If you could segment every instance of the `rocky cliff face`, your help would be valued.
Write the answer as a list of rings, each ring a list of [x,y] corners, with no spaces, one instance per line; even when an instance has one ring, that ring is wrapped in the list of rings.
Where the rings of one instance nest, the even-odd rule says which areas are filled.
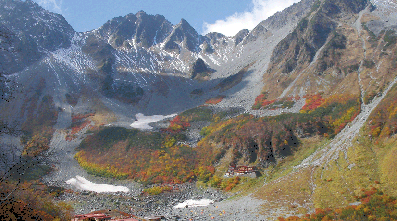
[[[380,53],[379,48],[375,48],[375,42],[387,41],[394,35],[390,32],[382,32],[378,27],[390,27],[385,19],[376,18],[375,12],[371,6],[365,14],[363,10],[371,4],[367,1],[326,1],[304,0],[263,21],[251,31],[243,30],[231,38],[218,33],[210,33],[205,36],[198,34],[183,18],[179,24],[173,25],[161,15],[149,15],[142,11],[137,13],[111,19],[98,29],[84,33],[75,33],[62,16],[48,12],[31,1],[2,1],[1,15],[3,19],[1,23],[2,38],[6,40],[2,47],[8,47],[0,53],[2,60],[2,70],[3,74],[31,75],[33,69],[52,76],[57,82],[66,86],[66,91],[78,89],[84,84],[103,94],[105,79],[113,79],[111,89],[118,84],[129,82],[134,88],[140,88],[148,95],[141,98],[146,102],[137,103],[142,111],[157,105],[158,85],[162,85],[160,94],[171,100],[180,96],[188,98],[188,103],[202,102],[211,97],[217,96],[218,91],[211,89],[228,77],[234,75],[247,65],[252,64],[240,82],[244,82],[250,86],[239,85],[247,91],[227,89],[228,95],[220,105],[235,105],[240,102],[247,110],[253,105],[255,96],[259,95],[260,89],[271,98],[314,93],[320,91],[327,93],[343,88],[350,93],[369,93],[375,88],[374,83],[369,90],[359,86],[354,76],[356,69],[379,65],[384,57],[366,59],[363,67],[360,62],[370,46]],[[199,58],[212,73],[199,81],[190,80]],[[189,94],[195,90],[203,91],[202,96],[191,98]],[[370,44],[365,36],[375,34]],[[263,83],[257,80],[263,75]],[[378,76],[387,76],[385,71]],[[363,39],[367,42],[363,48]],[[65,75],[64,84],[61,79]],[[255,94],[251,98],[246,95]],[[264,75],[263,69],[268,69]],[[391,80],[386,77],[385,82]]]
[[[164,16],[158,15],[149,15],[142,11],[135,14],[129,14],[123,17],[114,18],[106,23],[101,27],[94,32],[96,34],[100,36],[100,38],[110,43],[113,47],[117,48],[122,46],[128,49],[131,49],[131,47],[141,47],[148,48],[162,41],[171,33],[172,29],[172,24],[166,20]]]
[[[74,33],[73,29],[61,15],[48,12],[32,1],[28,1],[24,2],[20,1],[11,1],[7,0],[0,3],[0,12],[2,19],[1,23],[17,35],[22,34],[32,39],[37,45],[39,49],[52,51],[57,49],[70,47],[71,39]]]
[[[233,106],[237,108],[250,110],[263,85],[261,79],[263,68],[267,66],[271,51],[278,41],[282,39],[310,9],[311,3],[315,0],[305,0],[293,6],[285,12],[281,12],[261,23],[253,31],[243,30],[231,37],[216,33],[210,33],[205,36],[199,34],[183,18],[179,24],[173,25],[161,15],[149,15],[142,11],[137,13],[111,19],[98,29],[83,33],[76,33],[62,16],[46,11],[31,1],[1,1],[1,36],[8,43],[0,45],[8,50],[0,51],[2,74],[8,76],[7,84],[19,85],[22,90],[15,94],[15,99],[8,105],[1,108],[9,115],[3,117],[2,121],[11,122],[17,119],[22,122],[27,119],[21,117],[26,110],[21,110],[28,100],[38,99],[45,95],[51,96],[58,107],[67,108],[71,103],[75,105],[85,100],[97,100],[95,111],[118,115],[120,124],[127,125],[132,122],[136,113],[155,114],[170,114],[200,105],[209,99],[219,96],[223,97],[221,107]],[[43,79],[43,84],[38,84],[35,79]],[[33,93],[40,88],[41,95]],[[86,107],[88,112],[92,108],[91,104]],[[11,108],[18,111],[6,112]],[[32,114],[36,111],[32,105]],[[2,88],[7,88],[3,81]]]
[[[3,59],[2,66],[4,72],[8,74],[22,70],[34,62],[39,60],[44,56],[46,51],[53,51],[60,48],[67,48],[71,46],[71,40],[74,34],[74,30],[61,15],[48,12],[35,3],[29,0],[25,2],[6,0],[0,2],[1,27],[0,27],[2,38],[6,39],[6,50],[1,50],[0,55]]]
[[[2,72],[27,87],[31,84],[30,78],[38,73],[54,86],[47,91],[58,90],[60,101],[66,93],[80,93],[85,86],[103,95],[121,93],[116,100],[128,101],[122,95],[122,91],[116,89],[123,84],[144,91],[138,102],[134,99],[133,112],[165,110],[169,113],[191,107],[220,94],[226,96],[219,105],[241,107],[254,113],[250,110],[261,90],[270,99],[294,95],[303,95],[321,92],[328,94],[341,90],[353,94],[368,94],[368,99],[376,93],[382,90],[384,83],[390,81],[390,75],[393,59],[385,54],[393,54],[394,46],[394,33],[388,30],[393,27],[390,17],[383,17],[376,14],[378,10],[367,1],[326,1],[304,0],[263,21],[251,31],[243,30],[231,38],[218,33],[210,33],[205,36],[198,34],[183,18],[179,24],[173,25],[161,15],[149,15],[142,11],[137,13],[111,19],[100,28],[84,33],[75,33],[62,16],[48,12],[31,1],[2,1],[1,37],[5,43],[0,54],[2,58]],[[220,91],[218,86],[247,66],[251,67],[233,84],[225,90]],[[370,73],[357,78],[357,69]],[[201,91],[200,96],[191,96],[192,91]],[[164,99],[174,105],[162,106]],[[205,75],[195,79],[190,79],[201,73]],[[205,72],[199,68],[206,66]],[[184,102],[176,105],[176,100]]]
[[[391,79],[385,74],[393,69],[391,65],[386,65],[379,55],[383,49],[385,32],[376,36],[368,28],[365,23],[385,20],[379,17],[375,18],[371,10],[374,6],[368,1],[318,1],[314,4],[310,13],[300,21],[295,29],[284,39],[274,49],[269,68],[264,76],[264,80],[268,86],[263,89],[269,93],[269,98],[275,98],[290,95],[301,95],[321,92],[327,94],[344,92],[358,95],[370,91],[367,84],[361,84],[362,81],[368,82],[367,76],[359,74],[363,72],[370,73],[373,77],[377,75],[378,83],[383,82],[382,78]],[[379,69],[373,71],[376,64],[384,66],[388,71],[382,73]],[[392,51],[391,47],[387,48]]]

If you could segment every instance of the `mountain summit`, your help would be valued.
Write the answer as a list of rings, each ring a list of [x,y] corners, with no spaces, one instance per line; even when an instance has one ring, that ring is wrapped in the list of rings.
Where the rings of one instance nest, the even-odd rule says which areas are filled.
[[[158,43],[163,41],[170,33],[172,29],[172,24],[163,17],[165,16],[157,15],[149,15],[142,11],[135,14],[129,14],[123,17],[114,18],[106,23],[96,31],[100,35],[102,39],[107,40],[113,47],[117,47],[129,45],[128,47],[134,46],[148,48]]]

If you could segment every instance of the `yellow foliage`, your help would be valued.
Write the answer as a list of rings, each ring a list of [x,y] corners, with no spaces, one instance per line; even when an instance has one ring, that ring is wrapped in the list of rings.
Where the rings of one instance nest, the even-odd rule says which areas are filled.
[[[148,188],[143,191],[144,192],[151,195],[158,195],[166,191],[170,191],[173,189],[169,186],[153,186],[155,187]]]
[[[381,127],[376,127],[372,132],[372,136],[375,137],[376,137],[380,134],[381,130]]]
[[[390,112],[388,108],[388,112],[390,113],[389,118],[390,119],[396,115],[397,115],[397,107],[396,107],[391,111],[390,109]],[[394,106],[392,105],[391,105],[390,108]]]
[[[176,139],[173,137],[167,137],[164,142],[164,147],[167,148],[171,148],[176,143]]]
[[[396,162],[397,154],[397,147],[395,146],[390,150],[387,152],[382,162],[381,169],[383,181],[386,182],[391,183],[396,185],[397,183],[397,160]]]
[[[334,121],[332,124],[334,127],[338,127],[344,123],[348,122],[353,116],[356,112],[356,108],[355,107],[351,107],[342,117]]]

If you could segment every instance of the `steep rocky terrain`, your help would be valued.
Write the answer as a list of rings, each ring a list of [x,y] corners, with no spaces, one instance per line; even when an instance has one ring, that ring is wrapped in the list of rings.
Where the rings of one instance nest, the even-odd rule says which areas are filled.
[[[4,112],[11,116],[4,116],[3,120],[10,124],[16,119],[25,120],[15,116],[23,115],[22,104],[36,95],[27,91],[34,91],[38,86],[33,79],[45,79],[45,86],[41,95],[49,94],[58,108],[68,106],[68,98],[74,97],[76,103],[88,91],[94,91],[89,95],[96,97],[107,107],[106,111],[115,112],[120,124],[126,121],[133,122],[134,115],[140,112],[146,114],[170,114],[191,108],[221,94],[226,97],[220,105],[227,106],[235,106],[250,110],[255,98],[247,95],[260,94],[262,69],[266,68],[271,49],[295,24],[309,9],[312,2],[307,0],[293,6],[282,15],[278,13],[249,33],[245,29],[232,38],[216,33],[210,33],[205,36],[199,35],[183,18],[178,25],[173,25],[160,15],[153,16],[142,12],[112,19],[98,29],[84,33],[76,33],[61,16],[46,11],[31,1],[2,1],[2,36],[6,44],[2,44],[5,50],[1,50],[2,62],[2,74],[7,76],[8,80],[22,88],[21,94],[8,106],[3,106]],[[219,91],[217,85],[222,82],[227,84],[228,77],[236,74],[250,63],[250,68],[226,90]],[[198,61],[203,61],[208,70],[195,80],[190,78],[196,74],[194,68]],[[19,12],[23,16],[16,17]],[[17,111],[5,111],[11,109]]]
[[[0,4],[0,87],[1,91],[0,110],[1,140],[2,150],[14,150],[1,156],[1,170],[23,158],[47,159],[38,164],[42,173],[52,167],[52,172],[42,179],[47,185],[77,190],[64,183],[78,174],[94,181],[125,185],[134,190],[130,193],[105,200],[103,195],[81,196],[70,191],[59,199],[74,203],[81,213],[106,206],[115,207],[124,202],[123,209],[131,209],[143,216],[158,211],[172,215],[205,220],[212,216],[219,220],[242,219],[268,219],[282,216],[314,212],[316,208],[335,208],[357,203],[355,198],[361,190],[375,186],[396,197],[395,168],[392,157],[396,155],[397,111],[396,96],[397,46],[397,2],[393,0],[303,0],[261,22],[251,31],[244,29],[233,37],[211,32],[203,37],[183,19],[175,26],[160,15],[149,15],[142,11],[111,19],[97,29],[82,33],[75,32],[62,16],[46,11],[32,1],[2,0]],[[174,118],[151,124],[155,129],[148,132],[130,128],[138,113],[149,115],[164,115],[179,114]],[[200,210],[172,210],[173,205],[189,198],[212,197],[217,198],[216,206]],[[140,194],[146,185],[154,183],[178,183],[197,181],[197,187],[179,184],[172,187],[181,190],[154,197]],[[228,179],[223,177],[230,165],[249,165],[258,168],[257,178]],[[201,186],[208,186],[237,194],[241,198],[222,201],[220,192],[202,191]],[[240,201],[252,207],[238,209]],[[92,207],[86,208],[79,200],[90,202]],[[121,181],[113,178],[129,178]],[[109,177],[104,179],[93,175]]]

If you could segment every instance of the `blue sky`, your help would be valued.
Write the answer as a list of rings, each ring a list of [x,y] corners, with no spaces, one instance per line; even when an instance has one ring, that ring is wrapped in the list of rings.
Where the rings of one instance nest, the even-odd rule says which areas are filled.
[[[187,20],[200,34],[205,34],[209,32],[216,31],[231,36],[235,34],[243,28],[252,29],[261,21],[275,13],[291,5],[300,0],[280,0],[276,1],[266,0],[202,0],[198,1],[190,0],[101,0],[33,0],[46,9],[63,15],[76,31],[87,31],[98,28],[107,21],[114,17],[123,16],[130,13],[135,13],[141,10],[153,15],[158,14],[164,15],[172,24],[178,24],[182,17]]]

